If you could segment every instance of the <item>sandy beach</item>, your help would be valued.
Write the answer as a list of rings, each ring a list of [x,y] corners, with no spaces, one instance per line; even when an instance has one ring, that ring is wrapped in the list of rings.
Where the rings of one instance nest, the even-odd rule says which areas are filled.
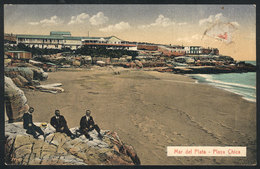
[[[116,131],[122,140],[134,147],[141,161],[142,165],[207,165],[211,164],[222,165],[249,165],[256,164],[256,103],[247,101],[235,94],[204,84],[199,84],[187,76],[167,73],[161,73],[153,71],[135,70],[120,68],[112,68],[116,71],[120,71],[120,74],[115,75],[112,69],[107,67],[95,67],[91,69],[66,69],[49,73],[49,77],[47,81],[40,82],[41,84],[58,83],[63,83],[64,93],[53,94],[30,90],[24,90],[26,96],[28,100],[29,105],[35,108],[34,118],[34,122],[49,122],[54,113],[54,109],[59,109],[66,119],[70,128],[79,126],[80,118],[85,114],[85,109],[90,109],[95,122],[99,125],[101,129]],[[167,157],[166,146],[247,146],[247,157]]]

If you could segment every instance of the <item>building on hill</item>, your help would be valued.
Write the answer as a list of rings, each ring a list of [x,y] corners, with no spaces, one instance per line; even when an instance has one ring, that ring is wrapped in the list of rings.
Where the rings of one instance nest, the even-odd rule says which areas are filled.
[[[73,49],[76,49],[84,45],[93,46],[103,46],[109,49],[122,49],[133,50],[137,50],[137,46],[136,43],[132,43],[127,41],[124,41],[114,36],[106,37],[81,37],[71,36],[71,32],[50,31],[50,35],[17,35],[16,38],[16,42],[17,44],[22,43],[30,47],[35,47],[53,49],[60,49],[66,47]]]
[[[137,47],[138,50],[145,50],[154,51],[158,50],[158,46],[156,45],[152,45],[138,44]]]
[[[219,51],[218,48],[204,48],[200,46],[185,46],[184,48],[187,56],[188,55],[219,55]]]
[[[160,45],[162,46],[158,46],[158,50],[160,53],[161,51],[163,55],[170,56],[181,56],[185,55],[185,50],[183,46],[177,46],[179,45],[173,46],[166,46]]]
[[[60,49],[64,46],[63,39],[64,41],[64,37],[63,36],[59,36],[55,35],[56,36],[50,35],[17,35],[17,44],[21,43],[26,45],[27,46],[31,47],[46,48],[51,48]]]
[[[83,37],[76,37],[68,36],[64,36],[63,39],[63,47],[67,48],[76,49],[82,46],[82,38],[85,38]]]
[[[82,39],[83,45],[94,47],[96,47],[100,46],[104,47],[108,49],[123,49],[136,51],[137,49],[137,45],[135,43],[127,42],[129,41],[124,41],[114,36],[109,36],[111,37],[88,37],[84,39]]]
[[[193,54],[201,54],[202,52],[202,47],[200,46],[190,46],[190,52],[188,53]]]
[[[202,48],[202,49],[201,53],[204,54],[218,55],[219,55],[219,50],[216,48]]]

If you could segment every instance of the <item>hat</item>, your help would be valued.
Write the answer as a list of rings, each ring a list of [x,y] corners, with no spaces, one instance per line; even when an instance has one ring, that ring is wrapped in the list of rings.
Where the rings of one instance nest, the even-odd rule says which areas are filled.
[[[43,122],[45,123],[41,123],[42,128],[43,127],[47,127],[47,123]]]

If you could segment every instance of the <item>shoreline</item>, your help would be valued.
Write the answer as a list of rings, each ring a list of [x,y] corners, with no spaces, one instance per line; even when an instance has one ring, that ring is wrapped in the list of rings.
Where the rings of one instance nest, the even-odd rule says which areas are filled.
[[[235,91],[232,91],[232,90],[221,87],[219,87],[205,78],[205,80],[202,80],[198,78],[196,78],[196,76],[200,76],[204,74],[194,74],[192,75],[188,74],[184,75],[188,77],[189,77],[195,80],[195,83],[206,84],[207,84],[216,88],[229,92],[235,94],[239,96],[243,99],[250,102],[256,103],[256,97],[255,99],[247,98],[248,97],[244,96],[248,94],[243,94],[245,95],[242,94]]]
[[[28,100],[29,105],[35,107],[34,121],[48,121],[53,114],[55,109],[60,109],[62,114],[66,117],[70,128],[78,126],[80,117],[84,115],[85,109],[92,109],[94,120],[101,128],[116,131],[122,140],[134,147],[143,165],[177,165],[242,164],[255,164],[256,160],[255,147],[256,134],[255,136],[256,124],[255,120],[256,112],[256,104],[246,101],[237,95],[214,87],[207,84],[196,83],[196,80],[189,77],[177,74],[165,73],[161,73],[156,71],[134,70],[116,67],[113,71],[107,67],[94,67],[91,69],[73,69],[65,71],[51,72],[47,81],[43,81],[42,84],[56,83],[61,82],[65,91],[62,93],[54,94],[37,91],[25,90],[25,94]],[[201,145],[208,146],[245,146],[249,147],[247,158],[207,157],[193,157],[189,158],[173,157],[167,157],[165,151],[167,146],[179,146],[177,145],[186,146],[190,145],[197,146]],[[121,74],[114,74],[115,70]],[[231,102],[234,106],[229,106]]]
[[[236,92],[223,88],[222,88],[210,83],[210,81],[208,81],[205,77],[205,79],[203,82],[202,80],[197,78],[196,76],[205,75],[205,74],[180,74],[178,75],[182,75],[185,76],[194,80],[194,83],[205,84],[207,84],[214,87],[215,88],[217,88],[231,93],[235,94],[239,96],[243,99],[250,102],[255,103],[256,103],[256,99],[257,98],[253,99],[248,98],[242,94]],[[156,70],[151,70],[146,68],[145,72],[146,71],[158,71]],[[161,73],[165,73],[174,74],[176,74],[174,73],[168,72],[159,72]],[[217,75],[226,74],[231,74],[229,73],[221,73]],[[214,74],[206,74],[207,75],[216,75]],[[248,73],[250,72],[246,72],[244,73]],[[176,73],[177,75],[179,73]],[[232,73],[235,74],[237,73]]]

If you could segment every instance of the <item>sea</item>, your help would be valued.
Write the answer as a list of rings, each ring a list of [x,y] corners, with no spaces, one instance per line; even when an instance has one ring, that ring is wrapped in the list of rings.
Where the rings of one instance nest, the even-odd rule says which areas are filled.
[[[242,96],[242,98],[251,102],[256,102],[256,72],[250,72],[246,73],[233,73],[213,74],[198,74],[188,75],[197,80],[198,83],[206,83],[213,86]],[[246,63],[250,63],[256,65],[256,61],[246,61]]]

